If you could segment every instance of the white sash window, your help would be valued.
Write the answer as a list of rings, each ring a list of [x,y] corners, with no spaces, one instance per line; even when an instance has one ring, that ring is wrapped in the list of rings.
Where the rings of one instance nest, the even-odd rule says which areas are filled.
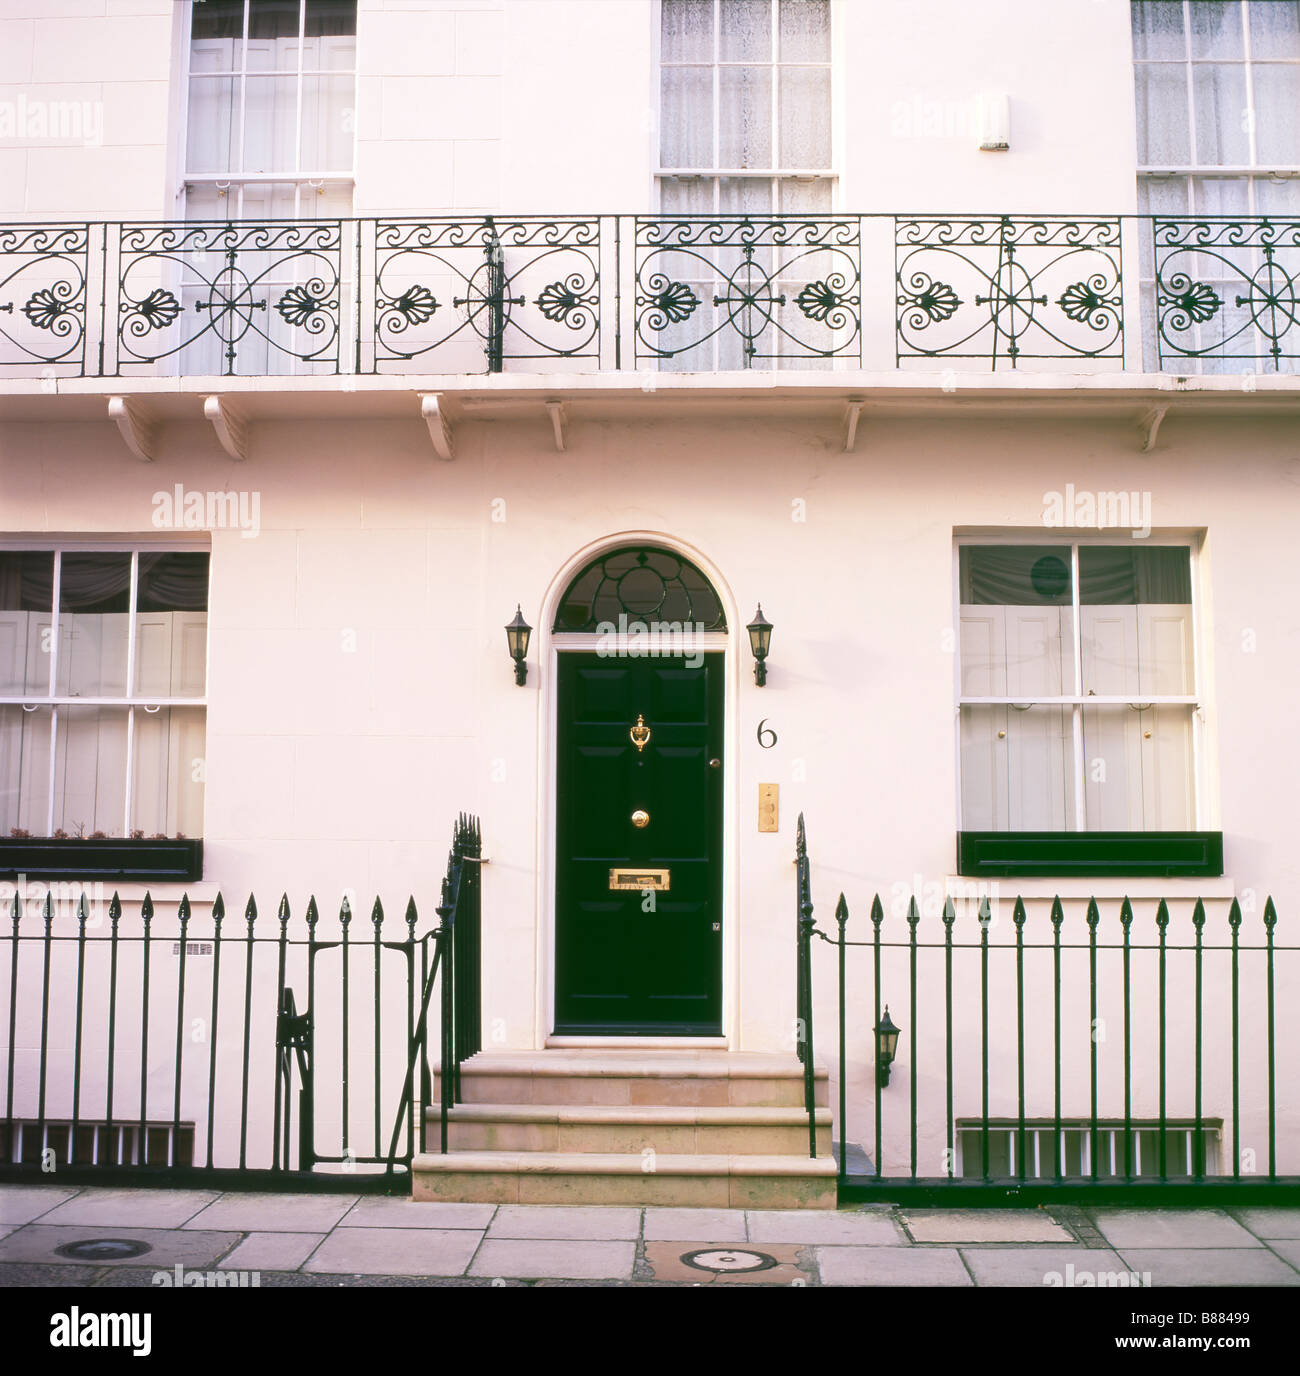
[[[356,0],[204,0],[191,6],[185,175],[187,218],[311,218],[349,215],[352,210],[356,73]]]
[[[972,831],[1181,831],[1197,829],[1198,692],[1190,549],[1133,540],[1128,544],[962,544],[959,549],[959,706],[961,829]]]
[[[198,837],[202,835],[206,705],[208,553],[154,546],[136,549],[0,550],[0,836]]]
[[[1153,215],[1250,217],[1300,215],[1300,3],[1289,0],[1131,0],[1135,79],[1140,213]],[[1234,340],[1227,352],[1243,355],[1267,348],[1249,327],[1249,311],[1234,300],[1244,287],[1239,276],[1210,254],[1195,261],[1198,277],[1225,305],[1186,341],[1194,347],[1213,347],[1217,338]],[[1149,235],[1142,235],[1143,337],[1148,342],[1146,366],[1155,367],[1154,259]],[[1244,362],[1214,355],[1178,361],[1180,371],[1222,372],[1253,371]],[[1249,250],[1228,250],[1228,256],[1247,270],[1257,265]]]
[[[660,0],[659,209],[670,214],[830,212],[833,183],[831,125],[831,26],[829,0]]]

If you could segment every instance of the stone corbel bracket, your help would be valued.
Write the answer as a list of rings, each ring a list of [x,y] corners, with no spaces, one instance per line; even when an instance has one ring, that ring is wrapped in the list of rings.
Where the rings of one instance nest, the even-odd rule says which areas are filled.
[[[427,426],[434,451],[438,458],[445,462],[453,461],[455,456],[453,427],[442,407],[439,394],[430,393],[420,395],[421,415]]]
[[[1169,410],[1167,403],[1152,407],[1143,414],[1138,423],[1140,434],[1140,452],[1149,453],[1154,449],[1161,425]]]
[[[108,400],[108,416],[116,425],[130,452],[142,462],[151,462],[155,459],[157,426],[147,417],[139,401],[133,398],[112,395]]]
[[[841,438],[843,452],[848,453],[855,451],[859,421],[865,402],[860,398],[850,398],[845,401],[842,422]]]
[[[564,402],[556,400],[546,400],[545,405],[551,421],[553,433],[554,445],[557,452],[566,452],[566,432],[567,414]]]
[[[247,458],[248,427],[246,419],[228,398],[210,396],[205,399],[203,409],[205,418],[211,423],[221,446],[232,459],[242,462]]]

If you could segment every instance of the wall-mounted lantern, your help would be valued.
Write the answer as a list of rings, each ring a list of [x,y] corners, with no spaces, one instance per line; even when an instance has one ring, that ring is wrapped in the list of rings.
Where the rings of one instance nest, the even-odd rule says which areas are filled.
[[[522,617],[521,607],[517,604],[516,617],[505,626],[509,652],[515,666],[515,681],[518,686],[526,685],[527,667],[526,658],[532,629]]]
[[[755,618],[747,626],[753,655],[755,660],[754,672],[756,685],[762,687],[766,681],[766,660],[769,651],[772,628],[772,624],[765,618],[759,603]]]
[[[878,1084],[882,1089],[889,1084],[891,1066],[895,1058],[900,1029],[892,1023],[887,1004],[883,1016],[875,1031],[877,1046],[877,1076]]]

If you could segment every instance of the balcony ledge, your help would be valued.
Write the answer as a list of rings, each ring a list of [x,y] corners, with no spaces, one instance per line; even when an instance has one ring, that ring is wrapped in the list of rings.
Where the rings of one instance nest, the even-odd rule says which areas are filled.
[[[953,415],[1125,418],[1142,427],[1154,408],[1165,408],[1164,425],[1181,414],[1292,417],[1300,407],[1300,375],[1182,377],[1167,373],[1021,371],[1000,373],[827,370],[823,372],[748,371],[683,373],[612,371],[401,376],[340,374],[293,377],[0,378],[0,423],[106,421],[108,397],[129,397],[150,422],[203,422],[205,401],[212,396],[235,399],[244,420],[420,419],[422,395],[437,394],[451,423],[508,417],[512,411],[533,409],[550,428],[545,404],[561,402],[580,419],[643,419],[674,413],[706,416],[740,406],[839,417],[846,406],[860,403],[868,427],[872,417],[940,419]]]

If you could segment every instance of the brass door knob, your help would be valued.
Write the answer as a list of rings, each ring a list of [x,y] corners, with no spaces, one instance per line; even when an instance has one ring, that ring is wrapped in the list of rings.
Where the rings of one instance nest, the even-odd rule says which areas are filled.
[[[631,816],[632,824],[639,829],[645,828],[650,823],[650,816],[648,812],[639,808]]]
[[[717,769],[721,767],[722,762],[720,758],[711,758],[708,762],[710,768]]]

